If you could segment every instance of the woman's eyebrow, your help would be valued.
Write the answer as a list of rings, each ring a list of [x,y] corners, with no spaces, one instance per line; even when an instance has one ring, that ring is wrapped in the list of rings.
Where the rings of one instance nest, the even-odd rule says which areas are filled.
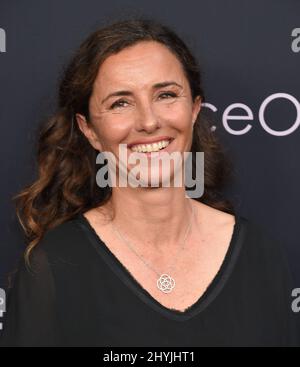
[[[120,91],[113,92],[109,94],[102,100],[101,104],[102,104],[108,99],[115,96],[124,96],[133,95],[132,91],[122,90]],[[181,85],[174,81],[164,81],[166,82],[162,82],[154,84],[152,87],[154,90],[170,86],[174,85],[179,87],[183,89],[183,88]]]

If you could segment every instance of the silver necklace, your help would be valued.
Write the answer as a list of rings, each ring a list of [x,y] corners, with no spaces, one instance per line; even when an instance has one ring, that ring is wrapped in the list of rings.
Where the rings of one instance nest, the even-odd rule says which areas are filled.
[[[125,242],[136,255],[138,257],[142,260],[144,264],[152,270],[158,275],[157,284],[158,289],[164,293],[169,293],[173,290],[175,286],[175,282],[174,278],[169,275],[169,273],[161,273],[157,271],[136,252],[133,247],[131,243],[121,235],[119,231],[113,223],[112,225],[113,231],[114,231],[121,240],[121,241]],[[190,221],[186,231],[182,245],[177,254],[177,258],[180,252],[184,249],[187,237],[188,234],[191,228],[192,221],[194,214],[194,208],[192,204],[192,212]],[[171,266],[170,270],[174,268],[175,263]]]

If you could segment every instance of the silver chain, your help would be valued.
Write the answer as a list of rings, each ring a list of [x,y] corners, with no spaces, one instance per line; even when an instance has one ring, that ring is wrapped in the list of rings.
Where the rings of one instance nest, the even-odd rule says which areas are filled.
[[[131,243],[126,239],[122,236],[114,224],[112,224],[113,231],[115,232],[120,239],[121,241],[125,242],[136,255],[138,257],[142,260],[144,264],[152,270],[159,276],[161,273],[158,272],[147,262],[135,251]],[[190,221],[185,233],[184,239],[183,241],[182,246],[178,251],[177,256],[177,258],[179,254],[184,249],[188,233],[189,233],[192,224],[192,220],[194,215],[194,207],[192,204],[192,212]],[[174,263],[171,268],[172,269],[175,265],[175,263]]]

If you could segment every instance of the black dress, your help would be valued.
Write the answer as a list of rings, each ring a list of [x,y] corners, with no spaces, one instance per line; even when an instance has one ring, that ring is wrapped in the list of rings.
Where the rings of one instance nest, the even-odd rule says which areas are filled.
[[[202,296],[190,308],[183,312],[166,308],[157,301],[139,284],[98,236],[85,217],[81,214],[47,232],[43,239],[33,251],[33,262],[34,272],[29,272],[21,259],[14,285],[8,295],[8,311],[4,320],[3,333],[0,344],[6,346],[141,346],[152,347],[183,346],[291,346],[300,345],[299,331],[297,326],[299,315],[292,312],[291,306],[292,300],[291,295],[292,287],[287,263],[280,245],[258,225],[241,216],[237,216],[229,248],[219,271]]]

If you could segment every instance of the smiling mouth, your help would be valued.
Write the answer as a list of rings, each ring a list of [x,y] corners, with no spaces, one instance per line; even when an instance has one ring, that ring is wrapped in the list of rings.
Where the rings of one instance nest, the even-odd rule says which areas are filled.
[[[172,139],[163,139],[163,140],[155,142],[156,143],[146,144],[137,144],[130,147],[130,149],[134,152],[145,153],[158,152],[163,150],[169,146],[169,144],[174,140]]]

